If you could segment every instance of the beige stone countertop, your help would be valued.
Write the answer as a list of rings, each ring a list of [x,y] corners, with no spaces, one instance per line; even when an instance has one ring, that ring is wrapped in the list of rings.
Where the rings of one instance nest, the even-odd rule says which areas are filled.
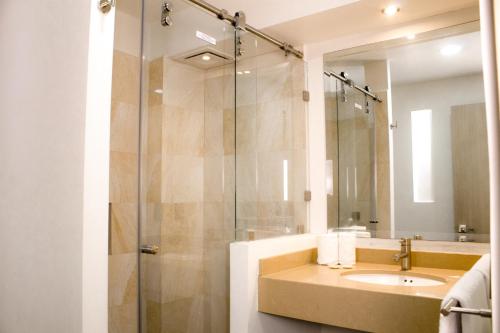
[[[325,286],[330,286],[340,288],[351,288],[353,289],[413,296],[426,297],[442,300],[451,287],[465,272],[461,270],[442,269],[421,267],[414,267],[409,271],[401,272],[399,266],[371,263],[361,263],[356,264],[350,269],[333,269],[326,266],[314,264],[309,264],[294,268],[262,276],[262,278],[300,283],[304,283]],[[371,270],[375,273],[380,272],[388,272],[405,273],[417,275],[436,277],[444,279],[446,283],[442,285],[421,287],[417,286],[392,286],[361,282],[349,280],[341,275],[367,270]]]
[[[414,267],[409,271],[401,272],[399,265],[372,262],[359,262],[351,269],[335,269],[315,264],[315,252],[311,250],[261,260],[258,303],[260,312],[367,332],[400,333],[426,333],[439,332],[440,303],[451,287],[466,271],[461,269],[426,267]],[[446,283],[436,286],[391,286],[347,280],[342,274],[351,274],[357,271],[390,272],[434,277]],[[464,257],[465,265],[455,254],[444,261],[454,268],[469,266],[474,258]],[[390,254],[382,251],[378,253],[382,260]],[[436,261],[443,254],[436,254]],[[432,254],[426,253],[425,258]]]

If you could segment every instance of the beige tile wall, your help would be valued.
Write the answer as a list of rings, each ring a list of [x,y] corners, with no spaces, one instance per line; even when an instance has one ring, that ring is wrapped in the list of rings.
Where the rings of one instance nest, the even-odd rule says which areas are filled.
[[[461,223],[474,228],[474,241],[487,241],[490,233],[490,226],[489,177],[486,120],[485,107],[484,103],[452,106],[450,119],[453,173],[453,193],[455,224],[455,231]]]
[[[115,50],[113,64],[111,125],[110,158],[110,246],[108,288],[109,292],[109,333],[120,333],[137,332],[138,318],[137,267],[138,185],[138,155],[139,103],[139,77],[140,65],[138,57]]]
[[[231,138],[234,147],[234,77],[230,67],[210,70],[202,70],[162,57],[148,63],[148,107],[143,119],[145,138],[143,161],[144,224],[143,229],[144,241],[160,244],[160,256],[148,256],[143,264],[144,326],[148,332],[228,333],[229,290],[229,256],[228,252],[229,242],[234,239],[234,151],[231,147]]]

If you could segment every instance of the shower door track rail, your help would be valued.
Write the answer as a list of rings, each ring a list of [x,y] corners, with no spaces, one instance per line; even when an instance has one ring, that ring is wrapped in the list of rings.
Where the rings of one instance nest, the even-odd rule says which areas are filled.
[[[200,7],[205,10],[210,12],[216,15],[219,19],[228,21],[234,26],[238,27],[255,35],[268,41],[282,49],[286,54],[290,53],[301,59],[303,58],[303,52],[295,48],[291,45],[285,42],[283,42],[245,23],[244,22],[242,26],[238,26],[239,23],[237,18],[235,16],[231,16],[225,9],[220,9],[202,0],[187,0],[190,2]]]
[[[341,81],[355,89],[366,95],[370,97],[375,101],[382,103],[382,100],[375,94],[374,94],[368,90],[357,85],[351,80],[333,72],[330,72],[324,71],[324,74],[329,77],[333,77]]]

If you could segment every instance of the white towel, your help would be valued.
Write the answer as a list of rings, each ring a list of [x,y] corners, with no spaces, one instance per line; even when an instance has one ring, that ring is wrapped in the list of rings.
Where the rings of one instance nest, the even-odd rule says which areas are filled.
[[[354,265],[356,262],[356,234],[353,232],[339,232],[339,262],[343,265]]]
[[[371,233],[368,231],[358,231],[354,232],[357,238],[371,238]]]
[[[487,295],[487,288],[483,274],[477,269],[466,272],[462,278],[454,285],[443,300],[441,306],[444,306],[450,299],[454,299],[458,301],[458,306],[466,308],[479,309],[489,309],[489,301]],[[468,333],[491,333],[491,319],[481,317],[477,315],[451,313],[447,316],[440,315],[440,333],[453,333],[457,332]]]
[[[317,240],[318,242],[318,252],[317,263],[321,265],[336,264],[338,261],[339,254],[338,251],[338,233],[335,232],[319,235]]]
[[[490,254],[485,254],[479,259],[471,269],[472,270],[476,270],[480,272],[483,276],[487,289],[487,294],[488,300],[490,297],[491,275],[491,258]]]
[[[462,332],[461,323],[461,319],[460,314],[456,313],[450,313],[449,315],[445,316],[442,314],[440,314],[439,329],[439,333],[460,333]]]

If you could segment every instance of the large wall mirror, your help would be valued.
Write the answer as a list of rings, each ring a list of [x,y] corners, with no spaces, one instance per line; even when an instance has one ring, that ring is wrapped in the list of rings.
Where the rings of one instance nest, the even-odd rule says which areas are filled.
[[[328,54],[324,59],[326,142],[326,178],[328,217],[328,226],[332,229],[353,230],[360,237],[394,238],[409,237],[416,239],[473,242],[489,242],[489,197],[488,154],[479,24],[476,22],[423,34]]]

